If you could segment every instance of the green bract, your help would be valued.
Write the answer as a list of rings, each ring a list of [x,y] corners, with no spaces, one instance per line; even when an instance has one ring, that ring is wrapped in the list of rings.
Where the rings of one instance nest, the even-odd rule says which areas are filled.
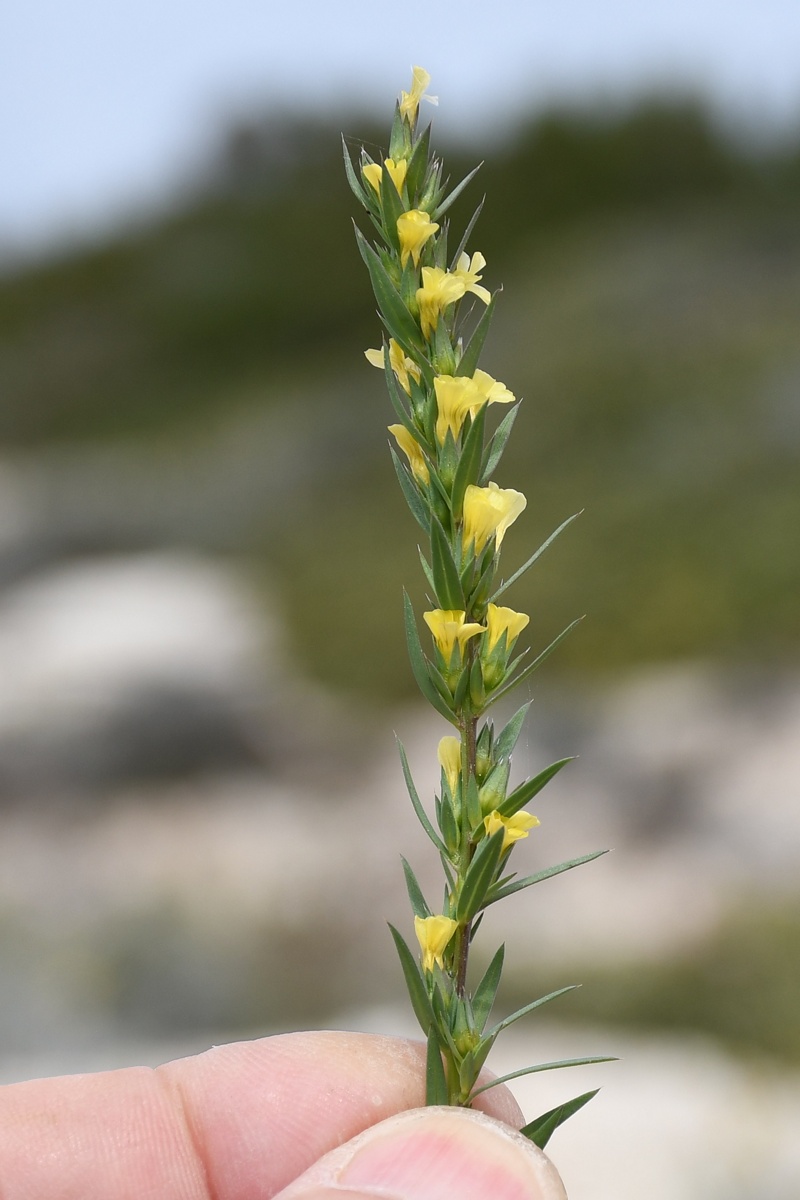
[[[402,860],[418,944],[416,955],[396,929],[392,930],[414,1012],[427,1039],[427,1101],[469,1106],[476,1095],[503,1080],[480,1083],[479,1075],[495,1039],[510,1024],[574,988],[573,984],[539,998],[494,1025],[488,1025],[503,969],[502,946],[474,989],[468,975],[469,950],[485,908],[510,895],[597,857],[605,851],[586,854],[520,879],[507,868],[515,844],[532,833],[539,821],[522,808],[571,760],[562,759],[508,792],[510,759],[530,705],[524,704],[498,735],[484,715],[490,706],[530,674],[574,627],[575,621],[528,663],[515,645],[528,626],[528,616],[495,603],[574,518],[568,518],[505,583],[498,578],[501,543],[527,503],[523,494],[493,482],[519,407],[508,387],[477,367],[495,307],[495,299],[480,282],[486,265],[483,255],[466,249],[481,207],[476,210],[452,259],[448,260],[446,214],[474,176],[474,170],[448,193],[441,162],[430,152],[430,126],[417,132],[419,105],[430,79],[416,67],[410,93],[403,92],[396,108],[387,153],[374,161],[364,149],[356,165],[344,148],[348,183],[378,235],[373,245],[356,229],[358,247],[368,271],[385,331],[384,351],[367,350],[368,361],[383,369],[397,422],[389,428],[406,461],[392,449],[393,464],[409,509],[428,539],[419,554],[429,593],[425,646],[410,599],[404,596],[406,636],[413,675],[426,701],[458,731],[440,742],[441,795],[435,795],[432,821],[416,790],[403,746],[399,746],[403,773],[416,815],[440,856],[446,882],[441,912],[431,909],[408,862]],[[542,1115],[521,1131],[542,1147],[555,1129],[594,1095],[588,1092]],[[504,1078],[555,1068],[609,1060],[595,1057],[529,1066]]]

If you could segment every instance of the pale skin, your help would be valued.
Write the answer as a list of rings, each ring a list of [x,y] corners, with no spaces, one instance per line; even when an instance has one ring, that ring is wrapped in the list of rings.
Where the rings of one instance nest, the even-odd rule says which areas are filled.
[[[566,1200],[561,1183],[548,1159],[513,1131],[524,1122],[512,1095],[502,1086],[484,1093],[476,1103],[489,1117],[460,1110],[420,1109],[424,1102],[424,1046],[410,1041],[357,1034],[322,1032],[285,1035],[225,1046],[154,1069],[137,1068],[14,1084],[0,1089],[0,1195],[3,1200],[185,1200],[353,1200],[381,1196],[389,1200],[477,1200],[491,1184],[492,1200]]]

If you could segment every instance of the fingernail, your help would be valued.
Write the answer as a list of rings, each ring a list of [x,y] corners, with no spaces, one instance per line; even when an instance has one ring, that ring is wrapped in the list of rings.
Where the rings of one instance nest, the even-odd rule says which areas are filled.
[[[508,1200],[566,1200],[566,1194],[555,1167],[543,1153],[523,1136],[482,1113],[455,1108],[428,1109],[405,1112],[374,1127],[329,1155],[282,1193],[281,1200],[390,1200]]]

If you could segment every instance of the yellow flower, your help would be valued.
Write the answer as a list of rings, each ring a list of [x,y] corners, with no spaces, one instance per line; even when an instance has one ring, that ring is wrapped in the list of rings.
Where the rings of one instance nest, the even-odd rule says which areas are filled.
[[[523,494],[511,489],[501,489],[493,481],[485,488],[474,485],[468,485],[465,492],[463,510],[465,547],[474,541],[475,551],[478,555],[492,536],[496,536],[496,549],[500,549],[505,532],[525,508],[527,501]]]
[[[415,915],[414,922],[415,931],[422,953],[422,967],[424,971],[431,972],[436,964],[443,967],[443,953],[452,937],[458,927],[458,923],[453,919],[440,915],[434,915],[424,918]]]
[[[428,72],[416,65],[413,69],[411,91],[401,93],[399,105],[401,116],[405,117],[412,126],[416,121],[419,103],[427,89],[431,78]],[[425,96],[426,100],[434,105],[438,104],[438,97]]]
[[[523,811],[518,812],[510,817],[505,817],[495,810],[483,820],[487,836],[491,836],[500,829],[504,829],[502,848],[503,852],[517,841],[527,837],[530,830],[540,824],[538,818]]]
[[[398,423],[387,427],[393,435],[399,447],[407,458],[413,474],[421,483],[426,484],[430,481],[429,470],[419,444],[404,425]]]
[[[473,380],[481,395],[489,403],[512,403],[516,400],[514,394],[502,383],[495,380],[483,370],[477,369],[473,376]]]
[[[404,268],[410,254],[415,267],[419,264],[420,253],[425,244],[439,229],[438,223],[432,221],[428,213],[417,209],[413,209],[401,214],[397,219],[397,229],[401,250],[401,264]]]
[[[466,376],[460,377],[441,375],[434,378],[434,388],[436,396],[438,413],[436,427],[436,437],[440,444],[444,443],[449,428],[452,432],[457,440],[467,414],[474,415],[485,401],[473,380]]]
[[[487,306],[491,300],[491,293],[484,287],[479,285],[478,281],[482,278],[481,271],[486,265],[486,260],[480,252],[476,252],[470,259],[467,253],[463,252],[459,257],[454,274],[463,281],[465,290],[479,297]]]
[[[423,618],[431,631],[434,639],[445,660],[449,664],[456,643],[462,651],[466,641],[484,631],[486,627],[476,623],[465,623],[466,613],[462,610],[437,610],[423,613]]]
[[[389,344],[390,360],[390,365],[402,388],[410,395],[411,389],[409,377],[413,377],[415,381],[419,382],[421,375],[420,367],[410,358],[406,356],[402,348],[395,339],[390,338]],[[370,364],[381,369],[384,369],[384,354],[382,349],[367,349],[364,354]]]
[[[402,195],[402,189],[405,181],[408,165],[407,159],[394,160],[389,158],[383,162],[398,193]],[[369,163],[362,168],[362,173],[378,195],[380,194],[382,175],[382,169],[380,163]]]
[[[416,293],[423,336],[427,339],[431,332],[436,329],[440,316],[449,305],[462,298],[465,291],[463,281],[439,267],[422,267],[422,285]]]
[[[507,636],[507,648],[510,649],[514,641],[529,622],[529,616],[515,611],[507,607],[501,607],[489,603],[486,616],[487,626],[486,651],[490,654],[505,632]]]
[[[445,736],[440,740],[437,753],[439,763],[444,771],[447,782],[450,788],[451,794],[455,795],[461,772],[461,740],[454,736]]]

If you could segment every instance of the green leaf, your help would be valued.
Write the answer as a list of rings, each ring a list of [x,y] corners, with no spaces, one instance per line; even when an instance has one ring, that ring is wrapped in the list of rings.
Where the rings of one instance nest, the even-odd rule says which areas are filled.
[[[429,528],[430,520],[429,512],[411,476],[400,460],[393,446],[389,444],[390,452],[399,483],[405,499],[411,512],[422,529],[427,533]]]
[[[568,985],[539,998],[518,1010],[500,1022],[487,1032],[487,1037],[495,1038],[505,1029],[522,1017],[535,1010],[554,999],[575,989],[580,985]]]
[[[366,197],[363,187],[354,170],[347,145],[343,134],[342,139],[343,156],[347,180],[352,191],[359,202],[366,208],[368,208]]]
[[[530,663],[515,677],[509,682],[492,694],[490,700],[492,704],[509,692],[536,670],[557,647],[584,618],[580,617],[572,622]]]
[[[442,819],[441,823],[442,835],[446,844],[448,855],[453,855],[458,850],[460,839],[460,833],[451,806],[443,802],[441,812]]]
[[[472,999],[473,1011],[477,1028],[482,1032],[488,1019],[495,1000],[500,981],[504,960],[504,945],[501,945],[491,961],[478,986]]]
[[[420,347],[420,331],[378,256],[356,227],[356,236],[359,248],[370,275],[373,290],[385,323],[391,335],[400,343]]]
[[[395,160],[399,157],[403,157],[409,141],[410,133],[407,124],[400,113],[399,102],[395,106],[395,111],[390,135],[389,150],[389,157]]]
[[[511,817],[523,807],[531,799],[568,763],[574,760],[574,756],[565,758],[547,767],[533,778],[528,780],[515,789],[498,807],[498,811],[502,817]]]
[[[462,514],[464,494],[467,486],[476,483],[480,472],[480,466],[482,457],[487,404],[483,404],[476,415],[463,444],[452,487],[452,509],[454,521],[460,521]]]
[[[421,565],[432,596],[435,594],[435,588],[431,568],[421,548],[418,545],[418,553]]]
[[[562,523],[518,570],[506,581],[501,584],[491,597],[491,602],[495,602],[499,597],[531,567],[560,534],[566,528],[581,514],[583,510],[574,514]]]
[[[408,894],[414,915],[423,918],[430,917],[432,913],[425,899],[412,868],[405,858],[401,856]]]
[[[575,1066],[591,1065],[608,1062],[619,1061],[613,1056],[600,1056],[558,1061],[535,1065],[515,1071],[492,1080],[472,1093],[471,1099],[495,1086],[529,1074]]]
[[[397,219],[405,210],[402,200],[384,162],[382,169],[380,198],[384,229],[394,250],[399,252],[400,245],[397,227]]]
[[[512,406],[498,426],[487,448],[486,460],[480,474],[479,486],[485,486],[492,476],[501,458],[515,421],[520,407],[520,401]]]
[[[445,847],[433,827],[421,802],[414,783],[407,757],[403,744],[397,739],[398,746],[405,783],[416,815],[426,833],[436,848],[441,852],[446,852]]]
[[[498,736],[494,743],[493,754],[495,760],[500,761],[509,757],[514,749],[526,717],[533,700],[529,700],[517,711]]]
[[[492,836],[482,839],[466,872],[457,904],[456,919],[466,924],[484,905],[488,891],[494,879],[501,854],[505,829],[499,829]]]
[[[469,238],[476,224],[482,210],[485,200],[485,196],[481,200],[471,218],[451,262],[450,271],[454,270],[461,255],[466,249]]]
[[[433,1024],[433,1012],[423,976],[420,968],[400,933],[390,924],[389,926],[400,960],[413,1010],[424,1034],[427,1036]]]
[[[487,905],[495,902],[519,891],[578,866],[591,861],[607,853],[607,850],[601,850],[559,864],[523,878],[514,880],[491,891],[486,901]]]
[[[489,328],[495,305],[495,297],[493,296],[477,324],[463,352],[457,368],[457,376],[472,376],[477,368],[478,362]]]
[[[466,813],[468,823],[471,829],[475,829],[481,825],[482,819],[478,784],[474,774],[470,773],[466,789]]]
[[[405,185],[411,206],[415,207],[417,194],[422,186],[427,170],[429,154],[431,131],[430,123],[417,140],[414,150],[408,163]]]
[[[459,724],[453,713],[446,705],[433,683],[428,672],[428,665],[421,647],[414,614],[410,599],[404,589],[404,618],[409,657],[413,675],[422,693],[428,701],[445,719],[454,724]]]
[[[553,1133],[556,1129],[598,1094],[600,1089],[594,1089],[560,1105],[543,1114],[523,1127],[520,1132],[540,1148],[544,1149]]]
[[[448,539],[438,519],[432,514],[430,519],[431,565],[437,602],[439,607],[446,610],[464,610],[465,604],[459,576]]]
[[[449,1098],[448,1090],[440,1046],[435,1030],[432,1026],[428,1033],[426,1064],[426,1106],[447,1106]]]
[[[438,220],[451,206],[475,176],[483,164],[480,163],[468,173],[438,205],[431,214],[432,220]]]

